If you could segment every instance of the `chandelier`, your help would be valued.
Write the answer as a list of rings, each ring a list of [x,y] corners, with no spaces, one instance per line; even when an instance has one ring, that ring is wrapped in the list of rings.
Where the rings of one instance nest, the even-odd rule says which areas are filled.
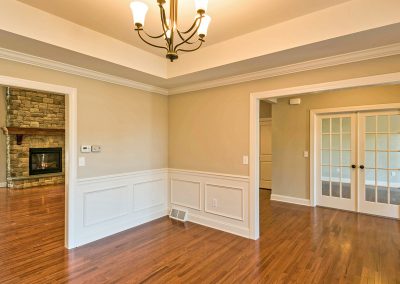
[[[165,0],[157,0],[160,11],[162,33],[156,36],[150,35],[143,30],[146,14],[148,10],[148,6],[144,3],[139,1],[133,1],[130,6],[132,11],[135,28],[141,40],[142,40],[147,44],[156,48],[165,49],[166,51],[166,57],[172,62],[178,58],[178,52],[190,52],[198,50],[202,45],[204,43],[208,28],[211,18],[205,14],[207,9],[208,0],[195,0],[195,3],[197,14],[192,25],[188,30],[182,31],[177,28],[178,20],[178,0],[170,0],[170,14],[168,19],[164,8]],[[156,43],[158,39],[165,39],[165,47]],[[195,38],[196,34],[198,35],[197,40]]]

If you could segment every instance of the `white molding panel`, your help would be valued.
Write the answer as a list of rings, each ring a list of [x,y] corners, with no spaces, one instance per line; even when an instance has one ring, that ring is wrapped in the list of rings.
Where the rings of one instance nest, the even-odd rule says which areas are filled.
[[[0,182],[0,188],[5,188],[7,186],[7,182]]]
[[[248,238],[250,237],[249,230],[248,210],[249,208],[249,178],[246,176],[239,176],[226,174],[174,169],[170,169],[169,172],[171,198],[170,203],[170,208],[184,209],[188,211],[188,220],[192,222]]]
[[[281,195],[275,194],[271,194],[271,200],[276,201],[288,203],[300,205],[307,206],[311,206],[311,203],[309,199],[298,198],[294,197]]]
[[[122,231],[167,215],[168,213],[168,169],[157,169],[155,170],[141,171],[130,173],[114,175],[83,179],[78,180],[77,185],[77,191],[75,194],[76,213],[75,218],[75,243],[77,247],[85,244],[114,234]]]

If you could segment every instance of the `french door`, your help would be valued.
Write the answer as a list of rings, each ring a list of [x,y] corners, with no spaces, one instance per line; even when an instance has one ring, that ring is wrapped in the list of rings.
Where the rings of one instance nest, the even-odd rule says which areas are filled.
[[[319,161],[317,171],[318,181],[317,205],[377,215],[395,218],[400,218],[400,111],[382,111],[380,112],[361,112],[323,115],[319,116],[317,125],[318,141],[317,161]]]

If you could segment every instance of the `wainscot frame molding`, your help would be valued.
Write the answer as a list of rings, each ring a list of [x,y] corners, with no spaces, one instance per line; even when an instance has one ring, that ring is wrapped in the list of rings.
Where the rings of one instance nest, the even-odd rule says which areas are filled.
[[[249,156],[249,194],[250,198],[249,203],[249,209],[250,235],[253,240],[259,238],[259,160],[259,127],[260,123],[259,116],[259,110],[260,100],[265,99],[275,99],[295,95],[305,95],[310,93],[350,88],[358,87],[397,84],[400,84],[400,72],[386,74],[336,81],[279,89],[262,92],[256,92],[250,93],[250,135],[249,139],[250,143]],[[304,205],[310,204],[310,206],[315,206],[314,197],[312,194],[309,200],[299,199],[289,196],[279,196],[275,195],[276,200]],[[314,154],[310,151],[310,173],[312,173],[315,162],[316,163]],[[314,185],[314,175],[310,174],[310,179],[311,189]]]
[[[67,125],[65,133],[65,213],[65,247],[70,249],[75,247],[75,226],[74,222],[75,218],[75,201],[74,196],[77,177],[77,89],[70,87],[28,80],[12,77],[4,76],[0,76],[0,85],[41,91],[55,93],[65,95],[68,100],[68,111],[66,111],[66,115]]]

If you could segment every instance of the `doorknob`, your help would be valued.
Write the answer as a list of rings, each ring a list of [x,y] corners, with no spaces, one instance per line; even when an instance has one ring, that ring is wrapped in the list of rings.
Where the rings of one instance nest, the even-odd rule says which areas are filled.
[[[350,166],[354,169],[356,168],[356,165],[354,164]]]
[[[360,169],[364,169],[365,168],[364,165],[360,165]]]

